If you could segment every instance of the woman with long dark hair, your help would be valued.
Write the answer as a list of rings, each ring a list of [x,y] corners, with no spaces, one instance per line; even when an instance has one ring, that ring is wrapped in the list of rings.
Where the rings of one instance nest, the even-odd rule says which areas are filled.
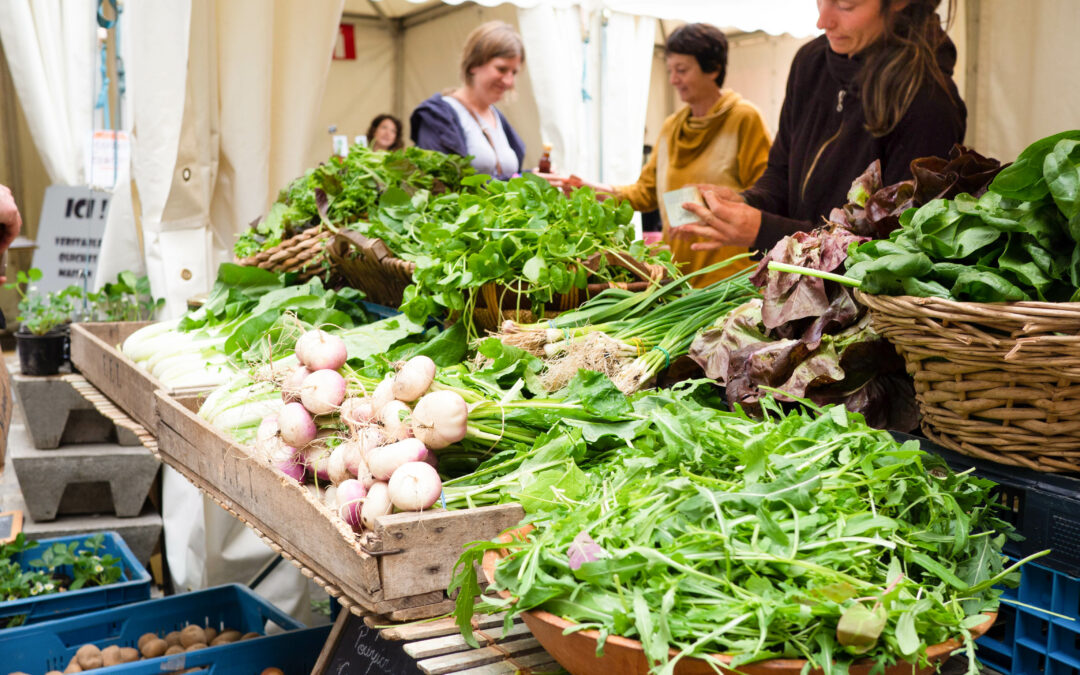
[[[766,250],[785,235],[818,226],[834,207],[844,205],[850,184],[875,159],[881,160],[885,185],[910,178],[909,162],[922,156],[943,156],[964,137],[967,112],[952,77],[957,55],[937,12],[942,0],[818,0],[818,27],[826,32],[800,49],[792,64],[778,130],[763,176],[743,193],[717,186],[705,190],[706,206],[684,204],[702,220],[698,225],[686,225],[678,232],[706,239],[693,244],[695,251],[737,245]],[[955,0],[947,0],[948,16],[952,17]]]

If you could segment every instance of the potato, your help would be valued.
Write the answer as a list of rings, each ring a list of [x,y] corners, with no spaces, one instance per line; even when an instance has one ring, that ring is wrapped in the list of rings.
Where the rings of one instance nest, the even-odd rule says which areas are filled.
[[[205,637],[205,644],[209,644],[218,636],[218,631],[214,628],[209,626],[204,629]]]
[[[181,631],[170,631],[164,638],[166,642],[169,646],[177,645],[181,645]]]
[[[60,671],[56,670],[50,670],[52,671],[48,671],[45,675],[62,675],[64,674]],[[18,674],[13,674],[16,675]]]
[[[186,647],[185,651],[189,652],[207,648],[207,644],[199,642],[201,643],[196,643]]]
[[[111,666],[121,664],[122,660],[120,656],[120,647],[117,645],[110,645],[101,650],[101,654],[104,666]]]
[[[127,647],[122,647],[120,650],[121,663],[128,663],[137,661],[140,657],[139,651],[135,648]]]
[[[260,637],[260,634],[256,632],[248,632],[243,635],[239,640],[246,640],[254,638]]]
[[[170,645],[167,649],[163,655],[168,656],[175,654],[184,653],[185,649],[181,645],[178,644],[174,645]]]
[[[76,658],[80,667],[85,670],[103,667],[103,662],[101,650],[95,645],[91,644],[85,644],[78,649],[76,653]]]
[[[196,625],[192,624],[187,626],[181,631],[180,638],[180,644],[185,648],[197,643],[203,643],[205,639],[205,633],[203,629]]]
[[[156,638],[145,643],[141,649],[142,655],[146,658],[154,658],[163,655],[168,647],[167,643],[162,639]]]
[[[63,675],[74,673],[80,673],[84,670],[79,666],[78,662],[77,657],[73,657],[71,661],[65,669],[62,674]]]
[[[222,644],[228,644],[237,641],[241,638],[240,632],[232,629],[224,631],[210,642],[210,646],[216,646]]]
[[[145,643],[159,637],[154,633],[148,633],[141,634],[137,642],[137,646],[140,651]]]
[[[284,673],[281,669],[274,667],[270,667],[261,671],[260,675],[284,675]]]

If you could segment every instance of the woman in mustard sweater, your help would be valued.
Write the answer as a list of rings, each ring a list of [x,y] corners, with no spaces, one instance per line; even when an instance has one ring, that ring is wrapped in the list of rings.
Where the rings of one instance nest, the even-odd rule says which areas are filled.
[[[771,142],[760,112],[754,105],[729,89],[722,89],[727,63],[727,42],[723,33],[713,26],[701,23],[684,25],[670,35],[665,46],[669,80],[687,106],[666,119],[653,150],[636,183],[618,186],[591,183],[574,176],[545,175],[554,186],[567,188],[588,185],[602,195],[628,200],[637,212],[659,209],[663,227],[663,241],[671,247],[673,257],[683,272],[689,272],[746,251],[746,247],[728,247],[707,251],[690,250],[696,237],[672,237],[669,215],[663,200],[663,193],[694,184],[725,185],[738,192],[754,184],[766,167]],[[753,263],[747,262],[696,279],[695,285],[701,287]]]

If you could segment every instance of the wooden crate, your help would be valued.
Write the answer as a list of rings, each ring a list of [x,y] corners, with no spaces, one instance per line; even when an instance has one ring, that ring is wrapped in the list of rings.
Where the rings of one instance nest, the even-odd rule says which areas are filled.
[[[72,363],[89,382],[151,433],[156,433],[157,421],[154,392],[160,389],[174,395],[191,394],[206,388],[178,390],[170,389],[120,351],[119,345],[137,330],[153,322],[90,322],[72,324],[70,350]]]
[[[519,505],[502,505],[468,510],[394,514],[377,519],[374,533],[357,535],[305,487],[291,480],[267,463],[252,457],[244,447],[231,440],[196,415],[199,397],[176,397],[157,391],[158,441],[160,457],[234,514],[342,602],[401,621],[430,617],[450,611],[451,606],[445,595],[453,567],[467,542],[491,538],[520,521],[524,514]]]

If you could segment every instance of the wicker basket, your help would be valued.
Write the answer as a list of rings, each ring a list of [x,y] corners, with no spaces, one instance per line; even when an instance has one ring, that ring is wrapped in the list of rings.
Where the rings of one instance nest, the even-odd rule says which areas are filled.
[[[322,227],[312,227],[286,240],[275,246],[243,259],[237,259],[235,263],[245,266],[252,266],[276,272],[297,272],[301,281],[305,281],[326,271],[326,266],[322,263],[326,260],[325,249],[331,233]]]
[[[374,303],[394,308],[401,306],[404,289],[412,283],[412,273],[416,265],[396,257],[381,239],[367,237],[355,231],[343,229],[336,234],[327,248],[327,253],[336,270],[344,279],[347,284],[364,292],[367,299]]]
[[[916,394],[923,417],[923,430],[930,439],[961,453],[997,462],[1049,472],[1080,472],[1080,303],[1023,302],[1000,304],[969,303],[933,298],[857,294],[858,300],[870,308],[874,330],[895,344],[915,382]]]

